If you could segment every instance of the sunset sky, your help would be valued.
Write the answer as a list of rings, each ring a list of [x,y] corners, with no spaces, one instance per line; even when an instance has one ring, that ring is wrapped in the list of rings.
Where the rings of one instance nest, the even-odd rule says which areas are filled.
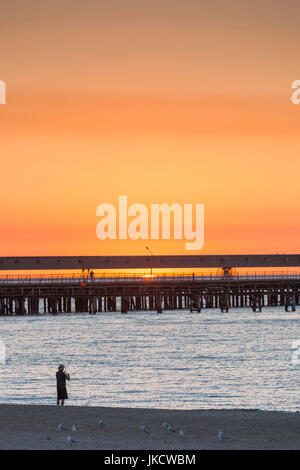
[[[12,0],[1,5],[0,30],[0,78],[7,84],[7,105],[0,105],[1,199],[0,256],[61,255],[146,254],[145,246],[149,245],[154,254],[198,254],[185,249],[185,240],[112,240],[100,241],[96,236],[96,207],[103,202],[117,204],[119,195],[128,195],[128,204],[180,203],[205,203],[205,243],[201,253],[299,253],[300,223],[300,106],[291,103],[292,82],[300,78],[300,2],[296,0],[168,1],[99,0],[50,2]]]

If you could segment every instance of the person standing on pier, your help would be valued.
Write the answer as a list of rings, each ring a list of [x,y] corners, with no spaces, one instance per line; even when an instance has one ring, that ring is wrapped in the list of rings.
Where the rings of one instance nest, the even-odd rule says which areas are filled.
[[[62,364],[60,364],[56,373],[57,391],[57,405],[64,405],[64,399],[68,399],[68,395],[66,385],[66,380],[70,380],[70,375],[65,372],[65,366]]]

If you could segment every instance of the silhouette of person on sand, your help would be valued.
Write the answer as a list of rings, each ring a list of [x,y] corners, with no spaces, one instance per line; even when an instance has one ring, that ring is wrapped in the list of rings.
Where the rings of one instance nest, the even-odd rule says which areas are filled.
[[[64,399],[68,399],[68,395],[66,385],[66,380],[70,380],[70,375],[68,374],[64,371],[65,367],[63,364],[60,364],[56,373],[57,393],[57,405],[64,405]]]

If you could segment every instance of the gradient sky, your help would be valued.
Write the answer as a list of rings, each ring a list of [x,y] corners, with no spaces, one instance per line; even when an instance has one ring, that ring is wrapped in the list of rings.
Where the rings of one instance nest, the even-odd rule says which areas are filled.
[[[35,1],[11,1],[1,6],[0,29],[0,79],[7,83],[7,105],[0,105],[1,199],[1,256],[51,255],[146,254],[145,245],[150,245],[154,254],[198,254],[184,250],[184,241],[101,241],[96,238],[96,207],[104,202],[117,204],[118,195],[128,195],[128,203],[205,203],[205,245],[201,253],[278,253],[299,252],[300,107],[291,103],[291,82],[300,78],[299,46],[300,40],[300,4],[298,0],[262,1],[132,1],[128,0],[43,2]]]

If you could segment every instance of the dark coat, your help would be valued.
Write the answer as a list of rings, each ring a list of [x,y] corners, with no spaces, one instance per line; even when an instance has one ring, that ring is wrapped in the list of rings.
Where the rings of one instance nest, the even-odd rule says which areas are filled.
[[[57,399],[68,399],[68,396],[66,386],[66,380],[70,380],[70,376],[61,370],[60,370],[56,372],[57,392]]]

